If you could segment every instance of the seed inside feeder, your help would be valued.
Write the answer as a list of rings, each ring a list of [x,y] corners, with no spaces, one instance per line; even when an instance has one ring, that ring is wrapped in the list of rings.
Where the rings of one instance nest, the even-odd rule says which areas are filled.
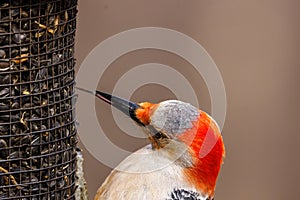
[[[75,189],[76,154],[76,134],[74,110],[74,69],[75,61],[73,57],[74,49],[74,37],[76,25],[77,0],[61,0],[47,1],[33,0],[29,1],[11,0],[0,4],[0,186],[0,199],[74,199]]]

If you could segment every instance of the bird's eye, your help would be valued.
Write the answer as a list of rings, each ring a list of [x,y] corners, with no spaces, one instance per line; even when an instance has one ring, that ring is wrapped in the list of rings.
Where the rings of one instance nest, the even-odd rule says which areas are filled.
[[[157,140],[158,139],[162,138],[162,136],[163,136],[161,132],[157,132],[154,136]]]
[[[147,127],[148,131],[150,132],[153,138],[157,139],[161,139],[170,138],[166,135],[168,134],[162,133],[164,132],[159,131],[152,126],[150,125],[148,126]]]
[[[165,134],[161,132],[158,132],[153,136],[157,139],[163,139],[168,138]]]

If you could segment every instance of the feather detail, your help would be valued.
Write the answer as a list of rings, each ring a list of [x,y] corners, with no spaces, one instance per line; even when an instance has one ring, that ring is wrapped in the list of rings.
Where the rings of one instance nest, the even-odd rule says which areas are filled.
[[[217,126],[210,116],[204,112],[201,112],[197,121],[195,121],[195,126],[191,129],[184,133],[179,136],[178,138],[185,142],[190,148],[191,153],[193,156],[194,163],[193,167],[188,168],[184,169],[184,172],[188,181],[195,185],[197,189],[202,191],[210,196],[213,196],[216,183],[217,177],[219,173],[223,158],[225,154],[225,150],[221,134]]]
[[[153,104],[148,102],[144,102],[137,104],[142,108],[138,108],[135,112],[135,114],[138,120],[139,119],[144,125],[148,125],[150,122],[150,117],[157,106],[157,104]]]
[[[203,196],[197,192],[196,192],[189,190],[184,189],[180,188],[182,189],[174,189],[169,196],[171,197],[165,200],[213,200],[213,198],[209,197]]]

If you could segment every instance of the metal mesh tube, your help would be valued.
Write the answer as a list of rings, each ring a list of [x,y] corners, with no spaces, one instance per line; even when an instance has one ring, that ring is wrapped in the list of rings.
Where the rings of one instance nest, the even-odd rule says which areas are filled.
[[[74,54],[74,39],[76,27],[77,0],[2,0],[0,4],[0,199],[74,199],[75,188],[76,156],[76,147],[77,141],[75,123],[74,100],[74,67],[75,63]]]

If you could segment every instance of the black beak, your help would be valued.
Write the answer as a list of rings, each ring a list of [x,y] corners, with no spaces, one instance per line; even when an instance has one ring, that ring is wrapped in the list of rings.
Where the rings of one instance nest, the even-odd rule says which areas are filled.
[[[140,108],[140,106],[135,103],[129,101],[121,98],[119,97],[113,96],[104,92],[96,91],[95,92],[78,87],[75,87],[78,89],[85,92],[90,93],[94,95],[100,99],[116,108],[128,116],[137,123],[142,126],[146,126],[138,119],[137,118],[135,114],[136,109]]]

